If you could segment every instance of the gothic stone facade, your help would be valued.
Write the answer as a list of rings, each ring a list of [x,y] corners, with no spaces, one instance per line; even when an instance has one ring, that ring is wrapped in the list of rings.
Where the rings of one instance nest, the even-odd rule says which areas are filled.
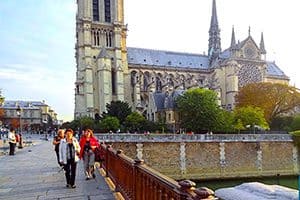
[[[175,52],[126,47],[126,40],[127,28],[124,24],[124,17],[123,0],[77,0],[78,8],[76,19],[76,58],[77,64],[75,96],[75,118],[83,116],[94,116],[106,111],[106,104],[117,100],[126,101],[136,110],[144,114],[150,120],[157,121],[160,115],[169,124],[175,124],[174,99],[185,90],[194,87],[202,87],[214,90],[219,94],[219,102],[222,107],[231,110],[234,106],[234,98],[240,87],[252,82],[276,82],[288,84],[289,79],[279,67],[273,62],[265,61],[266,55],[263,33],[259,45],[253,39],[250,32],[247,38],[240,42],[236,42],[234,29],[232,29],[231,46],[224,50],[221,49],[221,40],[216,8],[216,2],[213,0],[211,22],[209,29],[208,55]]]

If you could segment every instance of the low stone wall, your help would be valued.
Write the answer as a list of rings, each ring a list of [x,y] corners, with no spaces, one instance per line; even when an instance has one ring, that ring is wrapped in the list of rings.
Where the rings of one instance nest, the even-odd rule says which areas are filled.
[[[139,158],[144,160],[146,164],[162,173],[175,179],[206,179],[229,178],[265,176],[288,175],[294,175],[298,174],[298,150],[293,144],[291,137],[288,134],[280,135],[207,135],[131,135],[119,134],[121,135],[97,135],[99,140],[112,143],[114,149],[122,149],[127,156],[134,158]]]

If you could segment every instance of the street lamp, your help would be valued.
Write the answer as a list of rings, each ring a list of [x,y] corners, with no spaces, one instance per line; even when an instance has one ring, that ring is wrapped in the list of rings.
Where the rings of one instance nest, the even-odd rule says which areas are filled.
[[[18,104],[16,111],[19,118],[19,124],[20,128],[19,126],[20,130],[20,134],[22,134],[22,130],[21,119],[21,112],[22,110]]]

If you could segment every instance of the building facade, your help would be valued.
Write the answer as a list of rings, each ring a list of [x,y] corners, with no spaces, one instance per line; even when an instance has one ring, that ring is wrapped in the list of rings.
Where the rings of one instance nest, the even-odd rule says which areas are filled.
[[[1,120],[4,125],[8,127],[13,126],[22,127],[23,130],[46,130],[50,124],[55,126],[58,125],[57,114],[54,110],[43,101],[16,101],[8,100],[3,103],[0,107],[5,112]]]
[[[174,104],[174,99],[184,91],[190,88],[199,87],[212,89],[219,94],[219,102],[222,107],[229,110],[234,108],[235,102],[234,98],[240,87],[252,82],[276,82],[288,84],[290,80],[275,63],[267,61],[263,33],[258,45],[251,36],[250,27],[248,37],[240,42],[235,40],[235,32],[233,27],[230,47],[222,51],[220,32],[217,15],[216,0],[212,0],[212,13],[209,34],[208,55],[176,52],[127,47],[126,42],[127,27],[124,23],[124,15],[123,0],[77,0],[78,8],[76,19],[76,62],[77,66],[75,89],[75,118],[83,116],[89,116],[93,117],[106,111],[106,105],[112,101],[119,100],[128,102],[134,110],[138,111],[150,120],[157,121],[161,114],[167,123],[175,123]]]

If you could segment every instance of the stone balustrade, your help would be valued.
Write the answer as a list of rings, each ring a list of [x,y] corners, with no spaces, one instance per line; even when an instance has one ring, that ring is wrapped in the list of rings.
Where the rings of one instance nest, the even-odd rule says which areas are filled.
[[[246,142],[267,141],[292,141],[292,136],[288,134],[211,134],[213,135],[205,134],[194,134],[192,135],[182,134],[128,134],[95,134],[100,141],[109,142],[183,142],[181,141],[188,142],[221,142],[232,141],[230,142],[239,141]]]

